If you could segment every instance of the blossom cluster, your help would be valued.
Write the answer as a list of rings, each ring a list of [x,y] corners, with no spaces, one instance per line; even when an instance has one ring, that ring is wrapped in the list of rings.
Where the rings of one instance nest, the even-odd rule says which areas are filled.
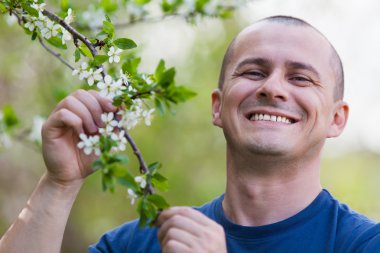
[[[42,13],[46,5],[45,3],[39,3],[35,0],[33,4],[31,4],[31,8],[35,9],[38,13],[38,17],[32,16],[27,14],[23,14],[23,17],[26,21],[24,25],[30,32],[34,32],[38,29],[42,37],[46,39],[52,39],[50,38],[60,35],[62,42],[62,44],[66,44],[66,42],[72,40],[71,34],[65,28],[58,24],[52,21]],[[72,11],[73,10],[69,8],[66,16],[64,20],[68,25],[74,21],[74,16]]]

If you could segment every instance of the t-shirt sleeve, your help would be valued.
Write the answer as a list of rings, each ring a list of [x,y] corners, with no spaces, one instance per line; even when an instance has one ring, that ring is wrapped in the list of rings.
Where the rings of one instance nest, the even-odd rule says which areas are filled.
[[[122,225],[102,235],[97,243],[89,246],[88,251],[90,253],[110,253],[123,252],[127,252],[126,250],[135,230],[138,225],[138,221],[133,221]]]

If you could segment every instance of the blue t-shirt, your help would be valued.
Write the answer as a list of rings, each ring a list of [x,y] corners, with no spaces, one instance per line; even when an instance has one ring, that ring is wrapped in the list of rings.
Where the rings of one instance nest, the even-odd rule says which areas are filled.
[[[353,211],[347,206],[334,199],[327,190],[323,190],[311,204],[299,213],[285,220],[272,224],[254,227],[241,226],[233,223],[226,218],[222,206],[223,195],[197,209],[204,214],[224,227],[227,243],[228,252],[239,253],[269,253],[282,253],[286,252],[299,253],[327,253],[331,252],[340,253],[373,253],[380,252],[380,225],[364,216]],[[89,253],[126,253],[156,253],[161,252],[157,236],[157,228],[151,228],[139,229],[137,220],[125,224],[103,235],[98,243],[89,247]]]

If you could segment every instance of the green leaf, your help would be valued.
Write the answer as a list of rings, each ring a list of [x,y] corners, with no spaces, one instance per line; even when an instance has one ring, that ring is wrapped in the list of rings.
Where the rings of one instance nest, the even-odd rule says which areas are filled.
[[[114,181],[112,176],[108,174],[103,174],[102,177],[102,183],[103,191],[110,190],[112,192],[114,192]]]
[[[112,154],[114,155],[110,156],[110,160],[109,161],[110,163],[117,162],[124,164],[127,164],[129,161],[129,157],[127,155],[123,154]]]
[[[99,159],[95,160],[92,164],[92,168],[94,171],[99,170],[105,167],[104,166],[104,165],[101,159]]]
[[[108,13],[113,12],[116,10],[117,10],[118,6],[117,2],[110,0],[101,0],[100,3],[100,4],[104,11]]]
[[[117,178],[121,178],[125,176],[128,172],[127,168],[118,163],[114,163],[109,166],[111,171],[112,171],[112,175]]]
[[[102,41],[106,39],[108,36],[108,34],[103,31],[99,32],[98,34],[96,34],[95,38]]]
[[[67,45],[66,44],[62,44],[62,40],[58,37],[52,37],[49,39],[47,39],[47,42],[53,46],[60,49],[67,49]]]
[[[158,86],[165,88],[166,88],[171,84],[174,82],[175,73],[176,73],[174,68],[169,68],[171,69],[166,70],[162,75],[160,79],[159,81],[158,79]]]
[[[60,6],[62,11],[67,12],[67,11],[69,8],[69,0],[61,0],[60,2]]]
[[[170,97],[172,101],[172,102],[177,103],[184,102],[197,95],[196,94],[194,91],[193,91],[183,86],[176,86],[178,87],[174,87],[170,92]]]
[[[124,50],[135,48],[137,47],[137,45],[133,40],[126,38],[120,38],[113,41],[113,42],[115,45],[117,47]]]
[[[165,70],[165,62],[162,58],[156,68],[155,72],[155,76],[157,81],[160,81]]]
[[[34,31],[32,35],[31,40],[33,41],[37,38],[37,34],[38,35],[36,31]]]
[[[79,49],[77,48],[74,53],[75,61],[76,62],[78,62],[79,61],[81,57],[81,53]]]
[[[157,194],[152,194],[147,197],[148,201],[149,201],[155,205],[158,209],[165,209],[170,207],[170,206],[165,199],[161,196]]]
[[[115,29],[113,24],[111,23],[113,22],[107,21],[103,21],[103,32],[104,32],[109,35],[107,36],[111,38],[114,36]]]
[[[15,126],[19,123],[19,121],[16,114],[13,109],[12,106],[8,105],[5,105],[3,108],[3,119],[6,126],[8,128]]]
[[[24,10],[31,16],[38,17],[39,15],[38,11],[30,6],[31,5],[25,4],[27,3],[22,3],[21,5]]]
[[[151,183],[152,181],[152,185],[159,190],[164,192],[168,190],[169,188],[168,180],[163,176],[159,173],[155,173],[153,177]]]
[[[139,65],[141,61],[141,58],[134,58],[132,59],[128,59],[122,66],[122,71],[125,73],[129,73],[131,75],[135,75],[137,74],[137,70]]]
[[[155,108],[157,108],[160,114],[163,115],[165,114],[166,110],[166,108],[164,102],[160,99],[156,97],[154,101],[155,105]]]
[[[122,185],[127,187],[128,188],[132,189],[134,192],[138,193],[140,190],[139,186],[137,184],[134,179],[134,177],[127,171],[125,175],[122,177],[118,178],[118,182]]]
[[[155,162],[149,165],[148,166],[148,167],[150,174],[154,175],[159,168],[161,168],[162,165],[158,162]]]
[[[2,13],[6,13],[8,10],[4,4],[0,2],[0,12]]]
[[[80,52],[82,55],[87,57],[92,58],[93,56],[90,50],[84,45],[83,45],[78,48]]]
[[[93,64],[94,66],[98,66],[102,64],[108,60],[109,58],[109,56],[107,55],[97,55],[94,57]]]

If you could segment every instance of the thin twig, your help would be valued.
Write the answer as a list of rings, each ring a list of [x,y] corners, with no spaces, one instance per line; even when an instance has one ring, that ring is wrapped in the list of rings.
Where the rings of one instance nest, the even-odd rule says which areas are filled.
[[[51,54],[60,60],[61,62],[72,70],[76,69],[75,68],[69,64],[66,60],[62,58],[60,54],[56,52],[46,45],[42,38],[40,37],[42,36],[38,36],[39,41],[42,46]]]
[[[126,130],[127,129],[123,129],[125,133],[125,136],[129,144],[130,144],[135,155],[138,159],[140,166],[140,173],[142,174],[146,174],[150,171],[149,170],[139,149],[136,144],[132,138]],[[149,182],[146,192],[148,194],[153,194],[154,192],[154,190],[151,184]]]
[[[94,44],[89,41],[89,39],[77,31],[63,20],[52,12],[45,10],[43,10],[43,14],[49,18],[49,19],[58,23],[70,33],[73,37],[74,44],[76,45],[78,44],[74,42],[78,40],[79,40],[83,42],[90,51],[93,57],[97,56],[97,51]],[[106,71],[105,73],[104,68],[102,65],[98,66],[96,67],[98,68],[102,68],[102,72],[101,73],[103,77],[103,79],[106,75]]]
[[[73,37],[78,39],[84,43],[88,48],[91,52],[91,54],[95,57],[97,54],[97,52],[94,46],[85,36],[78,32],[71,26],[59,17],[53,13],[49,11],[45,10],[44,9],[42,13],[49,18],[49,19],[58,23],[63,27],[71,34],[73,35]]]

